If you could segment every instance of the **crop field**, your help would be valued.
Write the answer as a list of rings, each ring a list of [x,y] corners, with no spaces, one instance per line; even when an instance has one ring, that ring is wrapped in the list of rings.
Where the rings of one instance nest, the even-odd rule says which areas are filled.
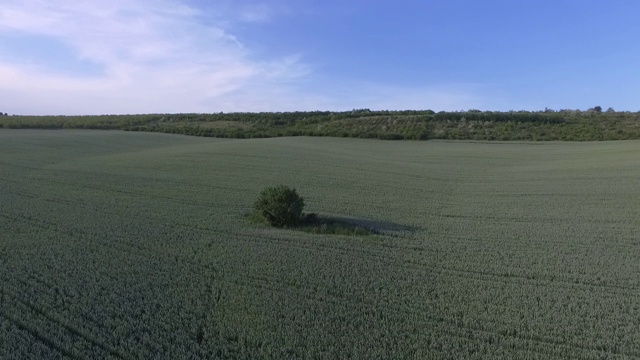
[[[420,142],[307,137],[234,140],[151,133],[80,130],[4,130],[0,130],[0,359],[114,359],[285,358],[422,359],[437,358],[620,359],[640,357],[640,141],[566,143],[494,143],[430,141]],[[278,184],[294,187],[305,200],[307,211],[364,224],[378,233],[370,236],[323,235],[268,227],[246,220],[261,189]]]

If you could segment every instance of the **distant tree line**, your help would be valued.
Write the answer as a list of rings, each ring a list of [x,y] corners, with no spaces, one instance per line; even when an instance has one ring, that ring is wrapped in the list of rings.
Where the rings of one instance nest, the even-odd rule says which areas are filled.
[[[196,113],[125,115],[73,116],[9,116],[5,113],[0,120],[0,128],[47,129],[100,129],[173,133],[187,135],[232,138],[257,138],[287,136],[318,136],[372,138],[387,140],[418,140],[441,139],[480,140],[553,140],[586,141],[632,139],[640,139],[640,113],[617,112],[610,108],[606,111],[597,106],[586,111],[565,109],[559,110],[494,112],[475,110],[448,112],[435,112],[431,110],[377,111],[362,109],[341,112],[319,111],[295,112],[225,113],[200,114]]]

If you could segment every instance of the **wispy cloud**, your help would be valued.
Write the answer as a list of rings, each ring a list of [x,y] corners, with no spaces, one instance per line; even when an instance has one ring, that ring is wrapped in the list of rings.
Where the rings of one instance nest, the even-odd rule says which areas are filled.
[[[270,6],[266,4],[262,3],[256,4],[250,4],[246,5],[241,9],[240,14],[240,20],[248,22],[265,22],[271,20],[274,15],[274,9]]]
[[[24,114],[89,114],[257,111],[342,110],[356,108],[387,109],[429,108],[447,110],[465,109],[469,107],[495,107],[495,101],[479,95],[486,89],[461,86],[441,86],[407,87],[368,82],[364,79],[335,79],[313,72],[314,67],[304,62],[304,54],[292,53],[273,58],[259,58],[232,33],[233,22],[249,22],[261,27],[287,8],[270,7],[264,3],[251,5],[243,4],[232,10],[229,2],[217,13],[214,7],[199,9],[177,0],[3,0],[0,4],[0,36],[6,39],[36,38],[43,42],[57,45],[66,52],[63,60],[53,61],[47,55],[24,60],[23,48],[14,48],[0,42],[0,110]],[[70,62],[64,69],[55,67],[62,62]],[[89,63],[92,71],[83,71]]]
[[[0,92],[5,100],[23,111],[37,113],[56,111],[67,113],[80,113],[217,111],[216,97],[233,92],[249,84],[277,83],[306,75],[306,68],[295,55],[286,55],[279,59],[255,60],[240,41],[221,27],[201,20],[205,15],[195,9],[180,3],[166,0],[150,1],[120,0],[81,2],[70,0],[43,1],[39,0],[8,0],[0,4],[0,33],[8,36],[25,34],[44,37],[49,41],[62,43],[74,52],[72,56],[78,60],[92,62],[102,69],[101,74],[92,76],[78,73],[71,75],[53,71],[47,66],[48,59],[26,65],[21,62],[3,60],[0,64]],[[257,20],[266,10],[254,9],[253,19]]]

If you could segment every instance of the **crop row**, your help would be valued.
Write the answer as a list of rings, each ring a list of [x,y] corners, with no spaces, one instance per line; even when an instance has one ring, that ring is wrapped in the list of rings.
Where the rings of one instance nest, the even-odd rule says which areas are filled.
[[[51,136],[47,132],[19,133],[3,130],[0,137],[0,358],[306,358],[604,358],[640,357],[640,333],[635,320],[640,317],[640,252],[637,241],[637,143],[559,144],[395,143],[338,139],[275,139],[238,142],[131,133],[68,132]],[[312,211],[371,224],[389,232],[365,237],[312,234],[255,225],[244,218],[261,188],[282,181],[296,187]]]

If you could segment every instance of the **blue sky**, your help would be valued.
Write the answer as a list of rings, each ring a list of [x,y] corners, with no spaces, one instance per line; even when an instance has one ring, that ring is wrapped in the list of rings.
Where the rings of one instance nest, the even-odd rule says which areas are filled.
[[[267,2],[219,0],[1,0],[0,5],[0,111],[15,114],[95,114],[268,111],[379,109],[498,110],[586,109],[597,105],[631,111],[640,111],[640,40],[640,0],[508,0],[370,1],[272,0]]]

